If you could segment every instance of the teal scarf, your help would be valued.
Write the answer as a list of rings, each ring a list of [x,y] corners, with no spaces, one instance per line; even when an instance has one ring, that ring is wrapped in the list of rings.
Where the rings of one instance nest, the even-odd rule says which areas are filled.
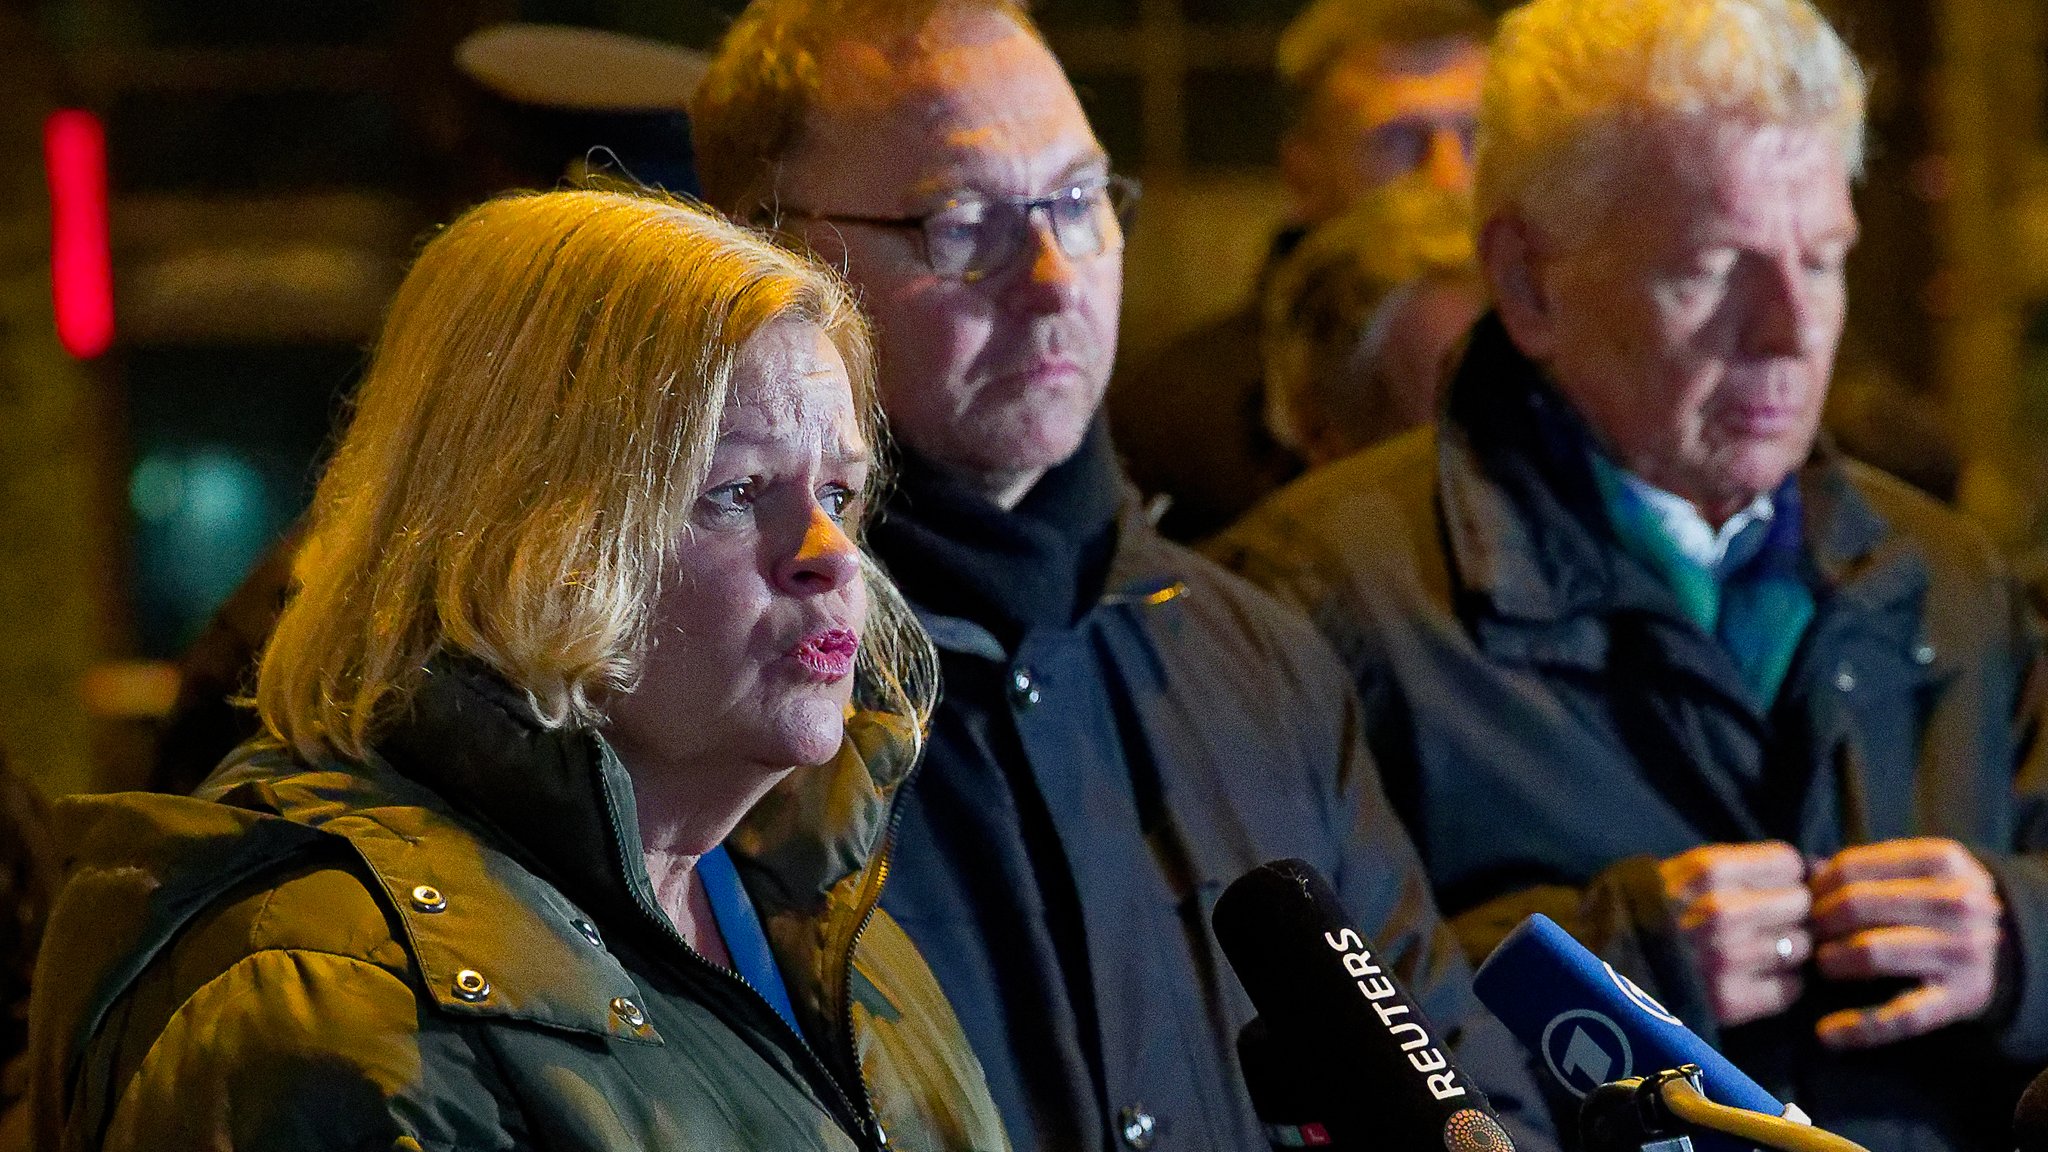
[[[1624,481],[1620,468],[1597,451],[1591,454],[1594,477],[1611,525],[1624,549],[1648,566],[1675,594],[1681,613],[1707,635],[1715,637],[1729,653],[1759,708],[1765,711],[1775,702],[1815,610],[1815,599],[1802,571],[1801,511],[1795,477],[1787,480],[1774,495],[1772,518],[1752,523],[1739,533],[1718,565],[1706,567],[1682,551],[1672,540],[1656,511]]]

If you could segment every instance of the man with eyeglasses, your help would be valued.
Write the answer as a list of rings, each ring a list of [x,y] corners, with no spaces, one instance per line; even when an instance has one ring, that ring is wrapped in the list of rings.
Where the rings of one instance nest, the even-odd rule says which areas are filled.
[[[877,325],[882,397],[901,451],[897,481],[868,540],[920,614],[939,650],[944,689],[923,765],[897,816],[895,864],[881,901],[917,943],[956,1007],[1019,1149],[1253,1149],[1267,1146],[1236,1065],[1235,1038],[1252,1013],[1206,926],[1224,885],[1264,860],[1299,855],[1331,876],[1356,921],[1453,1042],[1456,1058],[1503,1110],[1522,1148],[1551,1145],[1522,1056],[1470,996],[1468,968],[1437,917],[1413,848],[1392,816],[1360,737],[1358,707],[1339,666],[1306,625],[1245,584],[1156,535],[1119,469],[1099,412],[1115,349],[1123,226],[1136,187],[1114,176],[1069,84],[1022,8],[1005,0],[757,0],[737,20],[691,105],[699,172],[715,205],[779,228],[849,274]]]

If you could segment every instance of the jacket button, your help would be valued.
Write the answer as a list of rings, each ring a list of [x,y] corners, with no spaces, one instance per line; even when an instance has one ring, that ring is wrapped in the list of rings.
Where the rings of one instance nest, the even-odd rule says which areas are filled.
[[[1935,647],[1931,644],[1922,642],[1912,650],[1912,658],[1916,664],[1923,666],[1931,665],[1937,655]]]
[[[1037,705],[1042,700],[1042,694],[1030,671],[1024,668],[1018,668],[1011,674],[1009,695],[1014,706],[1021,708],[1028,708]]]
[[[1857,682],[1853,668],[1846,662],[1839,666],[1834,679],[1834,686],[1838,691],[1846,694],[1851,692],[1855,689]]]
[[[1144,1152],[1152,1147],[1155,1137],[1156,1119],[1140,1104],[1127,1106],[1121,1109],[1118,1115],[1119,1134],[1125,1146],[1135,1152]]]
[[[473,969],[463,969],[457,973],[453,981],[453,991],[458,998],[467,1002],[476,1003],[488,998],[492,990],[490,982],[479,972]]]
[[[415,908],[422,913],[439,913],[445,910],[447,903],[445,897],[437,888],[427,885],[418,885],[411,891],[411,899]]]
[[[643,1011],[632,999],[620,997],[610,1001],[611,1011],[630,1027],[636,1029],[643,1027],[647,1021]]]
[[[584,919],[579,918],[572,921],[572,927],[592,945],[600,949],[604,947],[601,935],[592,923]]]

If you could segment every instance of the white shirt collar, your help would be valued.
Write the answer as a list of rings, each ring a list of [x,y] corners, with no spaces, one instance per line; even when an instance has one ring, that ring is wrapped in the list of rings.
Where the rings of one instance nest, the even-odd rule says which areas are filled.
[[[1768,523],[1774,516],[1776,507],[1771,493],[1763,493],[1716,530],[1687,499],[1656,487],[1627,471],[1617,469],[1622,483],[1652,511],[1669,540],[1688,559],[1710,571],[1718,571],[1726,557],[1729,548],[1743,531],[1753,523]]]

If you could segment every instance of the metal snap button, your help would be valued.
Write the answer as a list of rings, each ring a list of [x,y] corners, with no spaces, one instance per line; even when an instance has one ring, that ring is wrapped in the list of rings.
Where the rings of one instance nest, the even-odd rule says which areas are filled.
[[[602,938],[595,926],[590,922],[584,919],[579,918],[572,921],[572,925],[593,947],[604,948]]]
[[[1042,699],[1042,693],[1030,671],[1025,668],[1018,668],[1012,672],[1009,695],[1014,706],[1021,708],[1028,708],[1037,705]]]
[[[1838,669],[1834,679],[1834,686],[1842,693],[1850,693],[1855,689],[1857,682],[1853,669],[1849,664],[1843,663]]]
[[[617,997],[610,1002],[610,1010],[630,1027],[637,1029],[645,1026],[646,1020],[644,1012],[633,1000],[623,997]]]
[[[411,891],[411,899],[414,906],[418,911],[425,913],[439,913],[445,910],[447,903],[444,894],[435,887],[427,885],[418,885]]]
[[[491,993],[492,987],[489,981],[478,971],[471,969],[463,969],[456,974],[453,983],[454,995],[465,1001],[475,1003],[486,999]]]
[[[1140,1104],[1127,1106],[1121,1109],[1118,1115],[1118,1130],[1123,1143],[1134,1152],[1144,1152],[1152,1147],[1155,1138],[1156,1126],[1155,1118]]]
[[[1931,644],[1922,642],[1912,650],[1912,658],[1916,664],[1923,666],[1929,665],[1935,660],[1937,653],[1935,647]]]

